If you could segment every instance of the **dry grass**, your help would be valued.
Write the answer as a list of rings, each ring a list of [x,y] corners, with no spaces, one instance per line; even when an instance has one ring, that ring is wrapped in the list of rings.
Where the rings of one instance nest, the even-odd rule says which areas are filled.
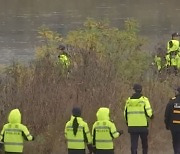
[[[4,123],[9,112],[12,108],[19,107],[23,115],[23,123],[27,124],[32,133],[35,137],[35,141],[26,143],[25,150],[25,154],[59,154],[57,153],[66,154],[66,147],[63,130],[66,122],[70,117],[72,106],[80,106],[82,110],[84,119],[89,123],[90,129],[96,118],[95,114],[98,108],[102,106],[110,107],[111,111],[111,116],[114,120],[118,129],[122,129],[125,131],[124,135],[115,141],[115,148],[117,154],[121,153],[124,154],[130,153],[130,144],[129,137],[123,116],[123,110],[125,101],[132,93],[131,86],[131,82],[127,81],[116,76],[116,72],[112,68],[111,63],[107,62],[102,65],[97,64],[93,55],[89,55],[89,60],[87,64],[83,66],[79,66],[76,70],[72,70],[69,74],[61,74],[61,68],[53,65],[50,61],[46,60],[36,62],[32,65],[25,67],[18,64],[14,64],[5,77],[4,75],[1,80],[0,102],[1,106],[1,121]],[[180,83],[179,77],[169,76],[166,80],[162,81],[157,78],[142,81],[144,95],[148,96],[154,110],[154,118],[150,124],[149,145],[149,153],[154,154],[161,153],[168,154],[172,152],[171,142],[170,133],[164,129],[164,110],[169,98],[173,96],[172,87]]]
[[[43,31],[43,35],[47,33],[50,37],[49,43],[45,37],[46,44],[38,49],[40,56],[43,52],[44,57],[34,61],[30,64],[26,66],[18,63],[13,63],[13,65],[7,69],[5,73],[1,75],[0,85],[1,127],[6,123],[9,111],[14,108],[19,108],[23,115],[23,123],[27,125],[31,132],[35,137],[35,141],[31,142],[26,142],[25,149],[25,154],[66,154],[66,145],[64,137],[64,131],[65,123],[69,120],[73,106],[79,106],[82,110],[82,116],[88,122],[90,129],[96,119],[96,111],[100,106],[110,107],[111,113],[111,117],[117,125],[118,130],[123,129],[125,134],[115,141],[115,148],[116,154],[125,154],[130,153],[130,143],[129,136],[123,116],[123,112],[125,101],[132,93],[132,84],[137,81],[143,85],[143,94],[149,98],[154,111],[154,119],[150,122],[149,145],[149,154],[168,154],[172,153],[172,149],[170,133],[165,130],[164,121],[164,113],[165,107],[169,99],[174,96],[173,88],[180,85],[180,80],[178,76],[164,74],[159,77],[152,68],[148,67],[151,59],[147,59],[147,55],[139,49],[142,43],[141,39],[137,40],[136,34],[129,31],[120,31],[115,28],[103,27],[101,25],[94,24],[98,27],[92,28],[88,27],[83,31],[78,31],[71,33],[68,38],[70,43],[74,45],[82,45],[83,50],[78,48],[74,48],[70,51],[73,64],[70,73],[63,71],[61,67],[56,64],[57,56],[54,50],[59,40],[51,40],[59,34],[54,34],[50,31]],[[86,51],[86,45],[90,46]],[[141,145],[138,149],[141,150]]]

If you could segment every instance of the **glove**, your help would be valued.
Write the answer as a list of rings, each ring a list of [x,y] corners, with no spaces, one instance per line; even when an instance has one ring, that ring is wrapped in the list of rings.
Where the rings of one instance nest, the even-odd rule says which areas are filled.
[[[123,130],[120,130],[118,131],[121,136],[123,134]]]

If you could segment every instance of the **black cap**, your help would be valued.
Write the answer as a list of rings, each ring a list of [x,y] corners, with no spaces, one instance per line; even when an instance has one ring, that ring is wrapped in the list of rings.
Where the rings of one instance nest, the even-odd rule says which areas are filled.
[[[61,50],[65,50],[66,46],[65,48],[65,45],[60,44],[58,48],[57,49]]]
[[[72,110],[72,115],[75,117],[80,117],[81,116],[81,112],[80,108],[76,107],[75,106]]]
[[[142,86],[139,84],[135,84],[134,83],[133,88],[135,91],[136,92],[141,92],[142,90]]]
[[[176,37],[180,36],[179,33],[176,32],[172,34],[172,37]]]

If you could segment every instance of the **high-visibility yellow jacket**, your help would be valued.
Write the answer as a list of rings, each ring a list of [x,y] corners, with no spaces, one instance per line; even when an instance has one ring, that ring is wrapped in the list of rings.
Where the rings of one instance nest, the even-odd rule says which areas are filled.
[[[114,123],[110,121],[109,114],[109,109],[107,108],[100,108],[97,112],[96,117],[97,115],[97,121],[94,123],[92,132],[93,136],[93,144],[95,145],[96,149],[105,149],[103,150],[109,149],[113,149],[113,138],[117,138],[120,135],[118,131],[117,131]]]
[[[179,70],[180,68],[180,52],[176,55],[175,59],[176,61],[176,65]]]
[[[8,118],[9,123],[4,125],[0,135],[0,140],[4,142],[5,151],[8,152],[17,152],[21,153],[23,152],[23,148],[24,136],[25,136],[27,140],[31,141],[34,138],[30,134],[26,126],[22,124],[21,123],[21,114],[19,110],[17,109],[15,109],[11,111]]]
[[[131,99],[130,97],[127,99],[124,111],[124,116],[128,126],[131,127],[137,126],[138,127],[143,126],[141,127],[148,126],[148,122],[147,117],[151,117],[152,115],[152,110],[151,106],[147,97],[142,96],[138,99]]]
[[[177,66],[177,68],[180,68],[180,52],[177,53],[177,54],[172,57],[169,55],[171,54],[167,54],[166,57],[166,66]],[[171,58],[170,59],[170,57],[171,57]]]
[[[179,51],[180,49],[180,44],[178,40],[170,40],[167,44],[167,52],[169,53],[175,51]]]
[[[177,66],[178,65],[177,60],[177,55],[180,51],[180,44],[178,40],[171,40],[167,43],[167,47],[166,62],[166,66]]]
[[[92,143],[92,139],[89,129],[88,124],[84,121],[83,120],[81,117],[76,117],[77,119],[78,124],[79,124],[78,128],[77,133],[78,134],[74,135],[73,130],[73,122],[75,117],[73,116],[72,115],[70,121],[67,122],[65,128],[65,137],[67,141],[67,145],[68,149],[85,149],[86,145],[87,144],[85,143],[90,144]]]
[[[70,65],[70,60],[68,56],[64,54],[61,54],[59,57],[59,62],[63,67],[68,68]]]

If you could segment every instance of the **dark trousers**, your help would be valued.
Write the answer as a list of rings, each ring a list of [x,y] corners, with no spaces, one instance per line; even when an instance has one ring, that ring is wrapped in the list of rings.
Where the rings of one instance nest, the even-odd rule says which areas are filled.
[[[114,154],[114,150],[113,149],[107,150],[103,150],[97,149],[95,154]]]
[[[180,154],[180,132],[177,132],[171,131],[172,136],[172,140],[174,152],[174,154]]]
[[[83,149],[68,149],[68,154],[85,154],[85,150]]]
[[[130,133],[131,141],[131,154],[137,154],[138,142],[139,135],[141,139],[143,152],[141,153],[146,154],[148,153],[148,142],[147,135],[148,137],[148,132],[134,132],[136,133],[132,132],[134,133]]]

